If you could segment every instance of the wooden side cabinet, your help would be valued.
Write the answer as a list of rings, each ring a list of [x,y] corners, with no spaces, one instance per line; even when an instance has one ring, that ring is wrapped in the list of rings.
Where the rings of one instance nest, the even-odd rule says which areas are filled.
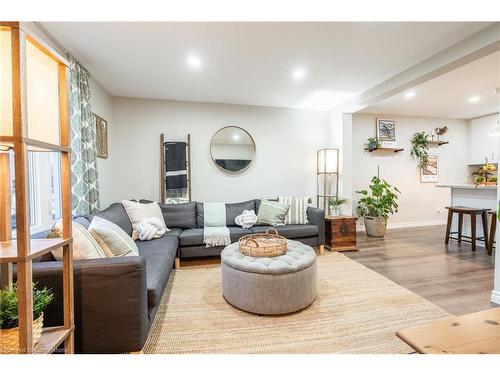
[[[331,251],[349,251],[358,250],[356,243],[356,217],[348,216],[327,216],[325,219],[325,240],[327,248]]]

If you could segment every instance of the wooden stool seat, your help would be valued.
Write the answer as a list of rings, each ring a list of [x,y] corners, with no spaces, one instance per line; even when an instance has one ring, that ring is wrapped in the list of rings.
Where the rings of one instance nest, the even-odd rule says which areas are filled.
[[[463,218],[464,215],[470,215],[471,233],[470,239],[473,253],[476,251],[476,240],[484,241],[485,247],[489,250],[487,215],[490,209],[459,206],[451,206],[445,208],[448,209],[448,216],[446,232],[445,244],[449,243],[450,238],[458,240],[458,244],[462,242],[462,238],[467,236],[462,236]],[[457,213],[459,217],[458,228],[458,232],[452,232],[454,233],[458,233],[458,238],[453,238],[449,236],[452,234],[451,227],[454,213]],[[476,218],[479,214],[482,220],[483,232],[484,237],[476,237]]]

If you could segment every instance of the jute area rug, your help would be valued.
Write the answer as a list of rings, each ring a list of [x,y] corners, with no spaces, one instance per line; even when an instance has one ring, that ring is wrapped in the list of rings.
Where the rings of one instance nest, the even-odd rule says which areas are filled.
[[[258,316],[237,309],[228,304],[221,295],[220,265],[186,268],[173,271],[144,349],[144,353],[171,354],[189,353],[193,354],[256,353],[264,354],[281,353],[409,353],[413,350],[394,335],[397,330],[450,316],[446,311],[390,280],[339,253],[328,253],[318,258],[319,295],[311,306],[299,312],[282,316]]]

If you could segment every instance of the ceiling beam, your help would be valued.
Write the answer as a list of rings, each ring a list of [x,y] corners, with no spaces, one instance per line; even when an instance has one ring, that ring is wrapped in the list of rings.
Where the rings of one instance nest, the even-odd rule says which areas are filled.
[[[347,113],[354,113],[404,91],[415,87],[444,74],[500,50],[500,21],[495,23],[481,30],[467,38],[440,52],[414,65],[398,74],[341,104],[333,109],[333,111],[341,111]]]

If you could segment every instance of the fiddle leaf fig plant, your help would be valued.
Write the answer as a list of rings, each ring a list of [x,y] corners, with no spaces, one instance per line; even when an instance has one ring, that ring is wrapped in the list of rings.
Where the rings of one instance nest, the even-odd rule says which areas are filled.
[[[418,163],[418,168],[425,168],[428,162],[429,140],[429,136],[424,132],[416,132],[411,140],[412,147],[410,155],[416,159]]]
[[[400,192],[397,188],[391,185],[386,181],[374,175],[369,186],[369,191],[365,189],[357,192],[361,197],[358,202],[358,206],[357,211],[360,216],[381,217],[388,218],[389,214],[393,214],[398,211],[397,199]]]

